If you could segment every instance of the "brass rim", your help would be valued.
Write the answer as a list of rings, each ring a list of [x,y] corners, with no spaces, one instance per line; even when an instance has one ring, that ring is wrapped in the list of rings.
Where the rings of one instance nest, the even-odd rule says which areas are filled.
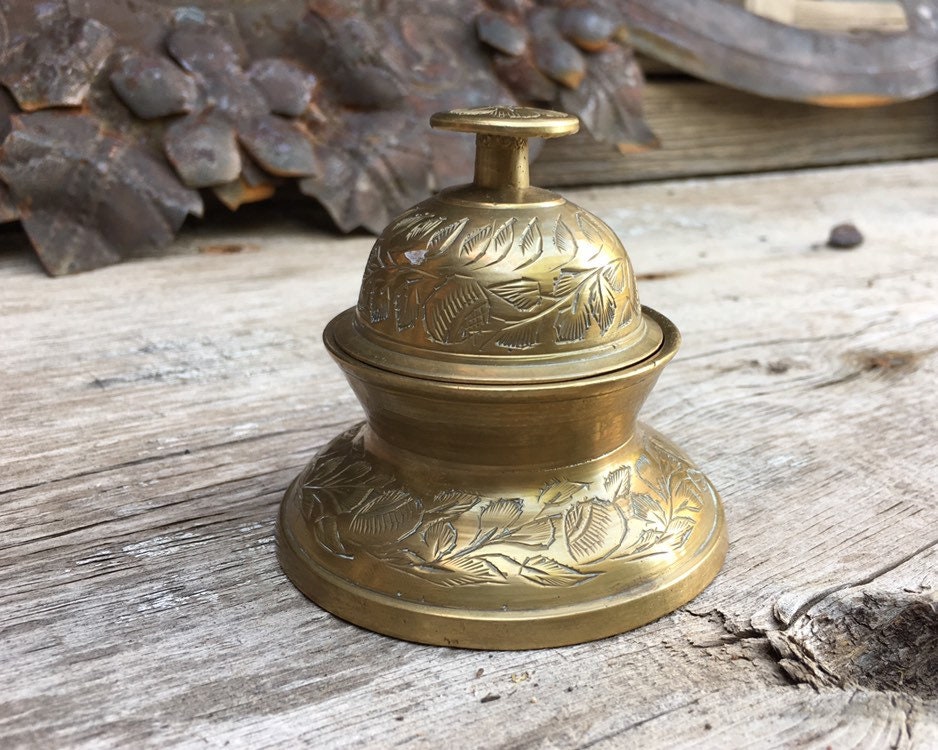
[[[665,316],[651,308],[643,306],[642,311],[649,324],[640,358],[636,359],[635,348],[608,349],[598,356],[592,352],[579,352],[570,357],[528,357],[517,363],[489,357],[451,355],[445,358],[435,353],[436,360],[389,349],[373,343],[356,333],[352,327],[355,311],[351,307],[330,321],[323,333],[324,344],[336,360],[353,367],[421,381],[509,388],[513,393],[541,386],[580,386],[585,381],[597,382],[604,378],[619,378],[626,372],[639,372],[646,368],[664,366],[674,355],[681,344],[681,336],[675,325]]]

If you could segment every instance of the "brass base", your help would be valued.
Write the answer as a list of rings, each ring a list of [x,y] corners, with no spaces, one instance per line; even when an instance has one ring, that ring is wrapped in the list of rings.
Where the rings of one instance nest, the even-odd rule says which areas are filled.
[[[452,486],[454,473],[416,458],[410,470],[407,456],[394,455],[396,469],[379,456],[386,452],[363,423],[336,437],[294,481],[283,500],[277,531],[279,560],[285,573],[307,597],[342,619],[389,636],[428,644],[501,650],[555,647],[603,638],[649,623],[691,600],[716,576],[728,548],[721,500],[710,482],[671,442],[640,423],[628,443],[595,461],[564,468],[472,469],[472,490]]]

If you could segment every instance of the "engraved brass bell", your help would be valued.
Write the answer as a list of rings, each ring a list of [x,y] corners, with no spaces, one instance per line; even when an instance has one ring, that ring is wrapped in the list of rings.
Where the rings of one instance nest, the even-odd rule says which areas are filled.
[[[600,219],[554,193],[528,185],[527,137],[556,137],[576,132],[579,120],[564,113],[518,107],[488,107],[433,115],[433,127],[478,134],[474,183],[445,190],[396,218],[376,241],[367,262],[358,303],[329,322],[323,339],[364,407],[368,419],[334,438],[308,465],[285,493],[278,526],[278,550],[283,570],[305,595],[339,617],[381,633],[423,643],[475,648],[515,649],[557,646],[606,637],[652,621],[691,600],[713,579],[722,564],[727,544],[721,500],[710,482],[672,442],[637,421],[638,411],[680,343],[680,333],[666,317],[639,304],[630,261],[617,237]]]

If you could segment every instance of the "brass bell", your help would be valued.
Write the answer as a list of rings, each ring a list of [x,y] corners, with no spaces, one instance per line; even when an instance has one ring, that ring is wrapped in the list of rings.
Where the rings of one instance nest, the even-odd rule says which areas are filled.
[[[560,646],[606,637],[652,621],[691,600],[714,578],[724,559],[727,543],[721,500],[711,483],[675,445],[637,420],[638,411],[680,344],[680,333],[664,315],[640,306],[630,261],[618,238],[603,221],[557,194],[528,185],[528,137],[553,138],[578,131],[578,119],[563,113],[519,107],[489,107],[434,114],[431,126],[477,134],[474,183],[445,190],[400,215],[377,238],[367,263],[357,306],[338,315],[325,327],[324,340],[364,408],[368,420],[336,436],[302,471],[284,496],[278,526],[278,550],[283,570],[303,593],[336,616],[380,633],[423,643],[473,648],[518,649]]]

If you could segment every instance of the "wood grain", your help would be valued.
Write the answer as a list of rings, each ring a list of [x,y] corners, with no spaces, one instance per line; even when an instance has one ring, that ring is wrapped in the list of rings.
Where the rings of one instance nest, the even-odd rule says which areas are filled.
[[[724,493],[731,539],[730,555],[718,580],[689,606],[642,629],[593,644],[536,652],[485,653],[418,646],[373,635],[328,616],[298,594],[277,568],[273,539],[274,512],[286,485],[315,450],[362,414],[318,339],[325,321],[354,301],[370,239],[336,239],[285,219],[273,226],[189,232],[178,241],[178,255],[55,280],[47,278],[24,251],[0,252],[0,445],[0,669],[0,743],[4,747],[121,747],[208,746],[657,748],[794,747],[934,747],[938,741],[935,671],[925,667],[936,642],[938,507],[935,437],[938,426],[938,265],[936,261],[938,162],[928,162],[576,191],[570,197],[605,218],[627,243],[644,301],[675,320],[686,341],[645,408],[644,418],[686,448]],[[820,247],[833,223],[853,219],[867,238],[858,250],[841,252]],[[837,625],[870,622],[871,637],[846,638]],[[902,634],[902,622],[913,623],[923,639],[916,650]],[[219,246],[247,248],[233,254],[197,251]]]
[[[587,133],[547,142],[531,169],[534,183],[560,185],[632,182],[680,177],[753,172],[938,156],[938,96],[882,107],[859,109],[837,109],[799,103],[776,101],[690,79],[650,80],[644,92],[646,120],[661,141],[661,149],[623,155],[613,146],[597,143]]]

